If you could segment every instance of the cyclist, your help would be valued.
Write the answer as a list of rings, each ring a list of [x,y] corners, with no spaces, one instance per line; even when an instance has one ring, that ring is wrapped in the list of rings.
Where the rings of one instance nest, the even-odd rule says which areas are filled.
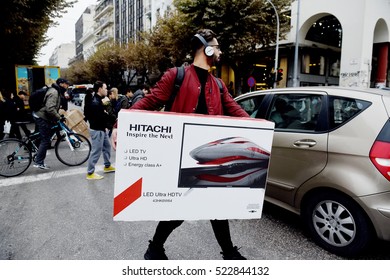
[[[53,123],[58,121],[62,119],[62,118],[58,111],[60,107],[61,101],[61,94],[63,95],[69,86],[69,82],[65,79],[59,78],[47,91],[44,98],[43,107],[37,111],[33,113],[34,120],[39,130],[41,139],[36,157],[35,163],[33,166],[40,169],[50,169],[44,162],[46,156],[47,150],[50,146],[50,139],[52,135],[51,127]]]

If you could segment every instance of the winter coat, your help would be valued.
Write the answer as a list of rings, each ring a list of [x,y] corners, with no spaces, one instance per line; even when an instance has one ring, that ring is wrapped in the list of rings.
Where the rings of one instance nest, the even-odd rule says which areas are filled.
[[[250,117],[236,102],[231,96],[223,82],[223,94],[221,95],[218,84],[209,72],[205,86],[205,92],[206,104],[209,115],[224,115],[240,117]],[[185,68],[185,77],[172,105],[170,112],[189,113],[195,113],[201,90],[201,84],[198,78],[194,65],[193,64]],[[167,103],[174,89],[174,84],[177,71],[177,68],[171,68],[165,72],[161,79],[151,91],[151,94],[146,95],[145,97],[131,107],[131,109],[156,110],[160,108]]]
[[[140,89],[136,91],[135,92],[131,100],[132,107],[136,102],[137,102],[143,98],[144,97],[144,93],[143,90]]]
[[[56,84],[53,83],[46,93],[44,100],[45,105],[38,111],[34,113],[39,117],[48,121],[54,122],[60,120],[61,118],[60,114],[58,113],[60,106],[60,101],[61,103],[60,97],[61,87]]]
[[[102,102],[103,97],[97,94],[94,94],[91,101],[88,105],[86,102],[86,106],[88,106],[89,106],[87,110],[89,112],[88,117],[88,121],[91,129],[96,130],[105,131],[106,128],[110,128],[109,119],[109,117]]]

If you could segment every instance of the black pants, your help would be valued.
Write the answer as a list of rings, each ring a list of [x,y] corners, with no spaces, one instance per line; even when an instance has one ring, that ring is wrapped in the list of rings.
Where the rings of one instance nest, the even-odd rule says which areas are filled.
[[[16,122],[12,121],[14,122],[11,122],[11,128],[9,136],[11,138],[15,138],[22,139],[22,134],[21,136],[20,128],[21,128],[26,136],[29,136],[30,134],[30,132],[27,127],[25,123]]]
[[[217,241],[221,248],[223,252],[228,252],[233,249],[233,245],[231,239],[229,224],[228,220],[210,220]],[[165,242],[171,233],[185,221],[182,220],[176,220],[172,221],[160,221],[156,229],[155,234],[153,238],[153,243],[158,246],[162,246]]]
[[[40,142],[38,150],[36,157],[36,161],[34,161],[38,164],[44,164],[44,161],[46,157],[47,149],[49,149],[51,144],[51,139],[52,133],[51,128],[51,124],[47,121],[41,118],[36,118],[34,117],[35,122],[37,125],[39,129],[40,135]]]

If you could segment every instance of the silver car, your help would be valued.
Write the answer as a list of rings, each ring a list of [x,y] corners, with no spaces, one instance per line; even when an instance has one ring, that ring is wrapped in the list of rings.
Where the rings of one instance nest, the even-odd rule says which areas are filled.
[[[276,123],[266,191],[266,200],[300,215],[316,243],[331,252],[343,256],[352,256],[363,252],[374,238],[390,241],[390,91],[334,87],[304,87],[302,88],[289,88],[250,92],[237,97],[236,101],[242,106],[251,117],[267,119]]]

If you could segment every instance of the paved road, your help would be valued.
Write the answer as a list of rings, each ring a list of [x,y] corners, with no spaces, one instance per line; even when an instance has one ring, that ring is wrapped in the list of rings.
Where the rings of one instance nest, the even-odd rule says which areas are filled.
[[[86,164],[79,167],[68,167],[62,164],[55,158],[54,151],[50,150],[46,163],[53,168],[43,171],[31,167],[21,176],[14,178],[0,178],[0,260],[10,259],[25,260],[142,260],[149,239],[153,233],[157,222],[114,222],[112,218],[113,208],[114,173],[106,174],[104,179],[99,181],[89,181],[85,180]],[[276,207],[266,204],[263,213],[263,218],[259,220],[231,220],[232,239],[237,246],[242,247],[241,251],[248,259],[259,260],[329,260],[342,259],[319,248],[306,237],[297,217]],[[186,222],[171,235],[166,244],[166,251],[169,258],[179,260],[198,260],[221,259],[220,251],[208,221],[197,221],[195,222]],[[381,242],[373,247],[372,251],[361,258],[365,259],[390,259],[390,244]],[[98,171],[102,169],[102,162],[98,163]]]

